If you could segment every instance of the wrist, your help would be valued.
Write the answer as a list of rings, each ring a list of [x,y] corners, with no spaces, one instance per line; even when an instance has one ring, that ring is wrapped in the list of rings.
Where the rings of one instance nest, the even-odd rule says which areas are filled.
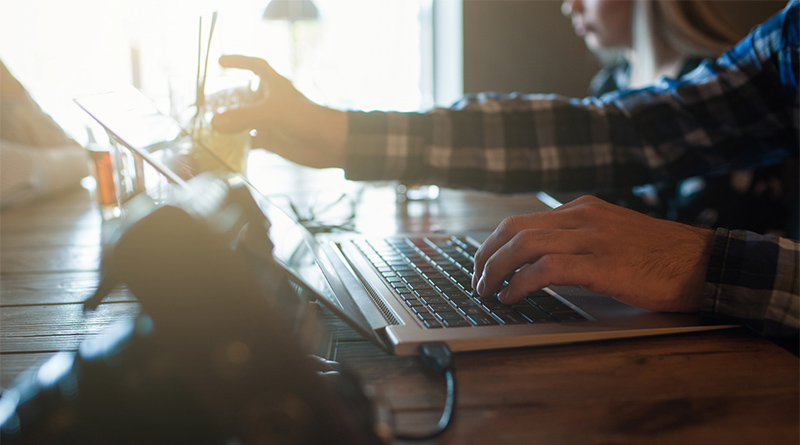
[[[712,247],[714,243],[715,231],[710,229],[695,227],[691,227],[698,238],[697,245],[697,249],[691,270],[690,278],[684,293],[685,297],[683,312],[696,312],[701,310],[707,274],[711,258]]]

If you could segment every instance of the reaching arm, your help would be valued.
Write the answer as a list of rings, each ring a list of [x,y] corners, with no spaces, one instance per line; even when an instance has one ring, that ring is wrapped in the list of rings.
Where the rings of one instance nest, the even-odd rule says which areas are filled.
[[[255,58],[237,55],[228,55],[220,58],[220,62],[223,66],[251,70],[261,78],[260,88],[265,89],[263,100],[252,106],[238,108],[216,115],[211,124],[218,130],[226,132],[236,132],[246,129],[254,129],[258,132],[253,142],[255,148],[265,148],[297,163],[317,168],[340,167],[344,166],[344,149],[348,123],[346,113],[313,103],[295,89],[291,83],[274,71],[266,61]]]
[[[505,192],[540,190],[583,190],[629,186],[776,163],[798,155],[798,48],[797,1],[793,1],[785,11],[755,30],[745,40],[716,61],[705,64],[680,80],[663,80],[650,88],[606,95],[600,98],[572,99],[557,96],[480,94],[469,96],[451,108],[422,113],[376,112],[343,112],[318,105],[308,100],[264,61],[240,56],[225,56],[219,61],[225,66],[250,69],[261,77],[266,95],[260,103],[217,115],[212,124],[222,132],[257,128],[256,146],[266,148],[299,163],[315,167],[344,167],[348,178],[359,180],[398,179]]]
[[[345,170],[349,178],[367,180],[392,178],[504,192],[540,190],[588,190],[624,187],[698,175],[728,172],[740,168],[752,168],[798,156],[798,47],[797,2],[793,2],[784,12],[752,32],[749,37],[716,61],[705,64],[680,80],[663,80],[648,88],[604,95],[600,98],[572,99],[557,96],[480,94],[469,96],[451,109],[437,109],[430,113],[351,113]]]

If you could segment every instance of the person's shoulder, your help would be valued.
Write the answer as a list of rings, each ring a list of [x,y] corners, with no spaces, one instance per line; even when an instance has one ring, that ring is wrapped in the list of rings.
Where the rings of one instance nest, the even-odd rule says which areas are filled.
[[[788,39],[784,43],[788,45],[798,45],[798,41],[800,41],[800,0],[791,0],[784,11],[785,15],[782,25],[784,39]]]
[[[786,46],[797,45],[800,40],[800,0],[790,0],[784,9],[776,14],[754,30],[751,34],[757,40],[768,41],[775,45]]]
[[[779,54],[788,49],[796,50],[800,41],[800,19],[798,13],[800,6],[800,0],[790,0],[785,8],[755,28],[740,42],[727,53],[733,60],[745,60],[754,57],[762,62],[772,59],[780,58]]]

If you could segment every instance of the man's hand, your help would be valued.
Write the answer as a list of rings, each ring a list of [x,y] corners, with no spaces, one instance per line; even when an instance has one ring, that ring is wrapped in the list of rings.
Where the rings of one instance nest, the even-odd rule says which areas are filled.
[[[267,149],[300,164],[317,168],[340,167],[344,166],[344,154],[348,128],[346,113],[313,103],[295,89],[291,82],[274,71],[268,63],[261,59],[237,55],[227,55],[220,58],[219,63],[223,66],[250,70],[261,78],[260,89],[264,94],[263,98],[255,104],[238,108],[216,115],[211,122],[218,131],[234,133],[247,129],[256,129],[258,134],[254,139],[254,147]]]
[[[518,301],[531,292],[550,285],[580,285],[590,290],[645,309],[675,312],[691,312],[699,310],[714,231],[649,217],[637,212],[613,205],[594,197],[584,196],[551,211],[506,218],[476,253],[473,286],[483,297],[499,291],[499,300],[508,304]],[[502,284],[507,278],[510,284],[501,290]]]

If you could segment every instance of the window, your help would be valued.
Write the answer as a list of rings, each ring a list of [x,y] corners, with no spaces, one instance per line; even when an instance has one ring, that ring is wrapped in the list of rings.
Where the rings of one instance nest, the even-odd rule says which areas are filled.
[[[216,58],[223,53],[238,53],[266,58],[280,73],[292,77],[299,89],[320,103],[347,109],[389,109],[407,111],[429,108],[433,103],[433,35],[431,25],[433,0],[314,0],[322,18],[316,23],[297,22],[294,28],[287,22],[269,22],[261,19],[268,0],[232,0],[224,2],[193,0],[141,0],[134,2],[122,0],[24,0],[0,5],[0,57],[46,110],[79,141],[85,140],[86,117],[71,102],[76,96],[135,84],[153,99],[166,100],[170,78],[184,78],[193,83],[197,60],[198,19],[202,14],[206,36],[210,21],[210,11],[218,8],[219,18],[214,36],[209,73],[217,69]],[[297,37],[296,44],[292,43],[292,31]]]

